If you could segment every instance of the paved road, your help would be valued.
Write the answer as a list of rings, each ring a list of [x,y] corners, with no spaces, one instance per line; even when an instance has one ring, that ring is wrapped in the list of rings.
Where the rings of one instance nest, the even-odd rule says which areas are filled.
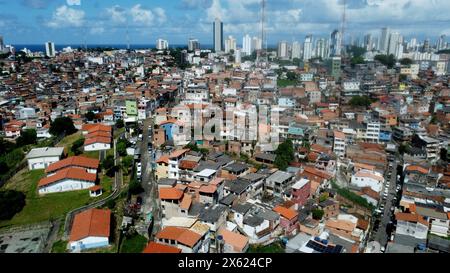
[[[379,227],[378,225],[378,230],[375,234],[374,239],[375,241],[379,242],[382,247],[385,247],[390,239],[388,236],[386,229],[388,224],[392,220],[393,212],[391,211],[393,198],[396,197],[397,177],[397,164],[394,159],[392,163],[393,167],[389,167],[388,173],[390,169],[392,171],[390,181],[390,186],[388,189],[388,196],[386,200],[382,199],[382,203],[385,207],[383,213],[381,217]],[[381,194],[382,195],[384,194],[385,186]]]
[[[141,196],[143,200],[143,212],[145,215],[150,212],[152,212],[154,224],[152,235],[159,231],[160,225],[160,205],[159,200],[157,194],[157,184],[153,174],[151,166],[153,159],[153,149],[151,155],[148,151],[149,143],[152,139],[153,125],[153,119],[151,118],[144,121],[143,126],[143,139],[141,143],[142,159],[141,157],[142,169],[142,186],[145,191]],[[149,132],[149,128],[151,128],[151,132]],[[140,222],[140,226],[144,225]]]

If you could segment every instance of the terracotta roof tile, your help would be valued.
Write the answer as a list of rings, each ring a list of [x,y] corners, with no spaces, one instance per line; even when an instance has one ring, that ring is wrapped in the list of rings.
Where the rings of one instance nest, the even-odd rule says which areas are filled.
[[[73,156],[57,162],[50,165],[48,167],[46,170],[47,173],[52,172],[53,172],[69,167],[77,167],[93,169],[97,169],[99,166],[99,161],[98,159],[94,159],[81,156]]]
[[[71,242],[80,240],[91,236],[100,237],[110,237],[110,229],[111,211],[109,210],[91,209],[75,215],[72,226],[70,236],[70,240]]]
[[[95,182],[97,177],[96,174],[93,174],[89,173],[82,169],[78,168],[66,168],[55,173],[54,175],[47,177],[44,178],[39,181],[38,186],[41,187],[58,182],[65,179],[71,179],[83,181]]]
[[[156,234],[156,238],[161,239],[165,239],[174,240],[180,243],[189,247],[194,247],[197,242],[201,239],[201,235],[190,230],[182,228],[168,226]]]
[[[84,145],[90,145],[96,143],[112,144],[111,143],[111,138],[101,137],[96,137],[92,138],[89,138],[85,140]]]
[[[159,191],[159,195],[160,199],[171,200],[180,200],[183,196],[184,195],[183,191],[173,188],[161,188]]]
[[[154,242],[150,242],[146,247],[143,252],[143,253],[148,254],[160,254],[165,253],[176,254],[181,253],[181,249],[175,247],[162,244]]]
[[[278,213],[285,218],[289,220],[291,220],[298,216],[298,213],[295,211],[291,209],[280,206],[277,206],[272,210]]]
[[[219,230],[219,235],[223,235],[222,236],[225,243],[230,245],[233,246],[234,250],[237,251],[243,251],[246,246],[247,246],[249,241],[248,237],[242,235],[238,233],[232,232],[223,228]]]

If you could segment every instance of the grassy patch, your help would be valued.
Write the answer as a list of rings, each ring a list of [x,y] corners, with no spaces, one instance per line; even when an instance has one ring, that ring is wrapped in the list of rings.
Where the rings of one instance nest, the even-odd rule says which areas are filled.
[[[107,196],[110,194],[111,194],[113,186],[113,178],[111,178],[105,175],[101,174],[99,174],[100,178],[100,184],[103,188],[104,195]]]
[[[82,155],[86,157],[97,159],[99,159],[99,151],[87,151],[89,152],[84,152]]]
[[[134,235],[134,236],[127,238],[125,238],[122,244],[120,249],[120,253],[141,253],[144,249],[147,244],[147,240],[148,239],[143,236],[139,235]]]
[[[67,212],[105,197],[102,196],[95,198],[90,198],[88,190],[58,193],[49,194],[40,196],[37,191],[37,185],[40,179],[44,177],[45,175],[43,170],[38,170],[34,171],[21,171],[3,187],[6,189],[18,190],[24,192],[26,196],[26,204],[22,211],[17,214],[9,221],[0,221],[0,228],[9,226],[31,224],[60,218],[65,216]],[[110,182],[106,180],[104,182],[107,189]]]
[[[255,245],[251,245],[248,250],[248,253],[285,253],[285,251],[283,247],[282,247],[280,243],[274,243],[267,246]]]
[[[282,79],[278,79],[277,83],[278,87],[284,88],[285,87],[291,86],[295,86],[297,85],[297,81],[295,80]]]
[[[52,247],[51,253],[66,253],[67,251],[67,246],[68,242],[67,241],[59,240],[54,243]]]
[[[65,152],[70,156],[72,156],[73,155],[70,149],[73,143],[82,137],[82,135],[81,131],[80,131],[76,133],[65,137],[55,146],[58,147],[63,147],[65,148]]]
[[[118,138],[121,134],[125,132],[125,128],[124,127],[119,129],[118,129],[114,131],[114,138]]]

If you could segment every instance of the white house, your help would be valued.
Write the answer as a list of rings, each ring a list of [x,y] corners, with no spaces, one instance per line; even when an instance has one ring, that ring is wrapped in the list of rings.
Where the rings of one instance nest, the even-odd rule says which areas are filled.
[[[52,175],[44,178],[39,181],[38,186],[39,194],[44,194],[60,192],[74,191],[79,190],[88,189],[94,186],[97,178],[96,174],[89,173],[83,169],[77,168],[68,168],[59,171]]]
[[[397,221],[396,235],[400,235],[409,236],[419,240],[426,240],[428,233],[429,229],[429,225],[428,221],[424,220],[423,217],[417,214],[407,213],[396,213],[395,217]]]
[[[96,151],[107,150],[111,149],[111,140],[110,138],[102,137],[96,137],[94,138],[90,138],[85,140],[84,147],[84,151]]]
[[[71,251],[78,252],[82,250],[109,246],[110,227],[111,219],[111,210],[91,209],[75,215],[69,239],[69,247]]]
[[[382,191],[383,186],[384,182],[384,177],[380,174],[377,172],[366,171],[362,170],[363,171],[359,171],[352,175],[351,181],[351,185],[352,184],[360,188],[369,187],[374,191],[378,193]]]
[[[46,169],[49,165],[54,163],[60,160],[63,155],[64,151],[64,147],[49,148],[51,147],[46,147],[42,148],[39,148],[33,149],[27,154],[26,158],[28,161],[28,166],[29,170],[31,170]]]

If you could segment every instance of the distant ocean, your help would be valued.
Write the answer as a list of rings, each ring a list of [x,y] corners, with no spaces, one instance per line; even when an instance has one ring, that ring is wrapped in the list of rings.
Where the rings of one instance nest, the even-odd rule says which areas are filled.
[[[17,51],[25,48],[33,52],[45,52],[45,44],[12,44]],[[86,44],[87,48],[91,49],[92,48],[106,48],[123,49],[127,49],[127,44]],[[62,51],[63,48],[70,47],[73,49],[81,48],[85,48],[85,44],[56,44],[55,42],[55,47],[56,51]],[[130,49],[134,50],[143,49],[152,49],[157,46],[154,44],[139,44],[135,45],[130,45]],[[175,44],[170,46],[170,48],[182,48],[187,47],[187,45],[181,44],[179,45]],[[213,45],[201,45],[201,49],[211,49]]]

